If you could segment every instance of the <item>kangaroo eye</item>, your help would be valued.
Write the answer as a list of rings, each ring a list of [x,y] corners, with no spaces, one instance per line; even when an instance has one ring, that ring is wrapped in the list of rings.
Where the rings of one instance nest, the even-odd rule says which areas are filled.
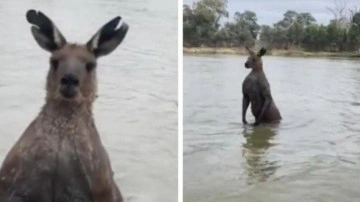
[[[50,59],[50,61],[51,67],[55,69],[55,71],[58,67],[59,61],[55,59]]]
[[[90,62],[86,63],[86,68],[88,72],[92,71],[96,66],[96,63],[94,62]]]
[[[251,61],[256,62],[256,59],[254,58],[251,59],[253,60]]]

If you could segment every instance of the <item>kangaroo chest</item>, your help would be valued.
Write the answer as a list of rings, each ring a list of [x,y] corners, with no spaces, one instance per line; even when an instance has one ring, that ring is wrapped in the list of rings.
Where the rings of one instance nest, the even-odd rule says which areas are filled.
[[[261,84],[264,80],[261,76],[254,74],[249,74],[245,79],[243,83],[243,93],[247,95],[250,99],[251,100],[255,101],[261,98],[261,88],[262,88]]]
[[[19,141],[21,155],[19,155],[19,161],[21,165],[14,168],[14,175],[12,176],[14,181],[13,190],[15,196],[24,200],[34,200],[40,202],[54,201],[58,202],[73,201],[93,201],[92,194],[95,185],[102,184],[99,175],[101,170],[105,173],[109,173],[108,170],[104,170],[105,166],[106,155],[99,139],[96,138],[97,134],[91,134],[96,132],[94,126],[86,126],[82,123],[62,125],[60,124],[50,123],[54,125],[41,126],[42,122],[33,124],[32,134],[25,134]]]
[[[265,98],[263,94],[264,90],[265,88],[265,90],[269,88],[269,84],[264,74],[255,73],[251,72],[245,79],[243,83],[243,94],[249,98],[251,105],[251,109],[254,116],[258,115],[264,103]]]

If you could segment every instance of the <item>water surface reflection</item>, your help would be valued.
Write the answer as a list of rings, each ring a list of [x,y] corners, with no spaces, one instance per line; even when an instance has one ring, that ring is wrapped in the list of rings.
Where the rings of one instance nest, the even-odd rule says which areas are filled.
[[[275,129],[264,126],[260,126],[252,128],[245,127],[245,128],[243,133],[245,137],[246,141],[243,145],[243,156],[246,160],[246,165],[244,165],[247,173],[248,173],[247,183],[250,185],[254,183],[260,182],[264,182],[271,176],[275,173],[278,167],[277,162],[267,158],[268,150],[276,143],[272,143],[273,138],[276,134]]]

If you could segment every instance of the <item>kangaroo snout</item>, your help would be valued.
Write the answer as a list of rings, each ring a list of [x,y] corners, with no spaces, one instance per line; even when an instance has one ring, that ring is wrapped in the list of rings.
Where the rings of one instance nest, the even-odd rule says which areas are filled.
[[[249,68],[249,65],[247,61],[245,64],[246,69],[247,68]]]
[[[60,93],[66,98],[71,98],[75,97],[75,96],[77,92],[77,88],[79,85],[79,81],[78,77],[72,74],[67,74],[63,76],[60,81],[61,86],[60,89]]]
[[[69,86],[73,86],[75,87],[79,85],[79,81],[77,77],[75,75],[71,74],[67,74],[63,76],[60,81],[61,85]]]

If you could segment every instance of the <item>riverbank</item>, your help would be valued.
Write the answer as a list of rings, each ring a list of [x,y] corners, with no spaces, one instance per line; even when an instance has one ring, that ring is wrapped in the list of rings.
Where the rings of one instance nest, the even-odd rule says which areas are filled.
[[[299,50],[270,50],[272,51],[268,51],[267,55],[278,56],[283,56],[302,57],[355,57],[360,58],[360,53],[348,52],[310,52]],[[186,54],[227,54],[244,55],[248,55],[247,51],[245,49],[235,48],[219,48],[203,47],[185,48],[184,46],[183,51]]]

